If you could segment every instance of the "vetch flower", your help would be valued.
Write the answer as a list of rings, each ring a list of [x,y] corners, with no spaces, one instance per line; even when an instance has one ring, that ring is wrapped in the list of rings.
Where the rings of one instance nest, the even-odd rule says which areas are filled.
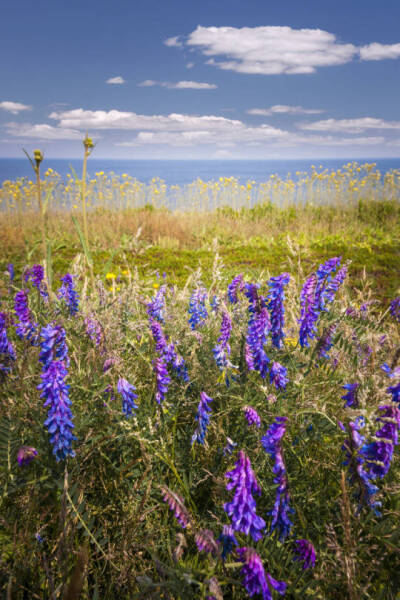
[[[16,359],[16,354],[14,348],[7,335],[7,327],[6,325],[7,321],[6,314],[0,311],[0,372],[5,374],[10,372],[13,364]]]
[[[391,301],[390,306],[390,311],[394,319],[398,321],[400,324],[400,296],[397,297]]]
[[[152,299],[146,306],[146,310],[148,315],[151,320],[156,320],[162,323],[166,322],[164,319],[165,313],[165,296],[167,287],[164,283],[159,289]]]
[[[254,424],[258,427],[262,426],[261,425],[261,421],[260,417],[255,409],[249,406],[245,406],[243,409],[245,416],[245,417],[247,421],[250,426]]]
[[[234,530],[231,525],[224,525],[223,530],[218,539],[218,540],[222,545],[222,550],[221,557],[224,561],[228,555],[234,550],[234,547],[239,545],[235,536]]]
[[[79,309],[78,307],[79,295],[75,288],[73,277],[71,274],[68,273],[63,277],[59,279],[63,282],[61,287],[58,291],[58,298],[63,299],[69,310],[70,316],[75,316]]]
[[[264,600],[272,600],[271,588],[275,590],[281,595],[285,594],[287,586],[285,582],[275,580],[269,573],[265,573],[264,567],[260,557],[253,548],[245,547],[237,549],[237,552],[241,561],[244,565],[241,570],[243,578],[243,585],[251,598],[256,594],[260,594]]]
[[[103,330],[98,320],[91,316],[87,316],[84,321],[85,321],[86,332],[88,336],[94,344],[98,347],[102,345],[104,340]]]
[[[6,267],[10,280],[10,282],[14,282],[15,272],[13,263],[8,263]]]
[[[228,285],[227,292],[228,297],[229,301],[233,304],[237,304],[238,302],[238,293],[239,291],[243,291],[244,284],[243,279],[243,274],[238,274],[240,275],[235,276],[231,283]]]
[[[231,319],[228,313],[225,310],[222,315],[222,322],[220,331],[220,335],[218,339],[218,343],[214,346],[213,351],[215,361],[217,365],[221,371],[225,371],[232,367],[232,364],[229,358],[231,351],[229,341],[232,329],[232,324]],[[227,376],[227,385],[229,384],[229,380]]]
[[[215,554],[218,550],[218,546],[212,531],[208,529],[204,529],[199,531],[195,534],[195,542],[199,551],[203,551],[209,553]]]
[[[65,330],[59,325],[49,324],[41,329],[41,349],[39,355],[39,362],[41,362],[44,368],[47,369],[53,361],[58,360],[63,361],[67,367],[69,364],[68,349],[66,343],[66,337]]]
[[[179,495],[172,491],[168,488],[164,486],[161,489],[163,493],[163,499],[168,505],[171,511],[173,511],[175,516],[182,528],[186,528],[190,523],[190,516],[184,504],[183,499]]]
[[[357,394],[360,383],[349,383],[343,385],[342,388],[348,392],[340,398],[346,401],[344,406],[356,408],[358,407],[358,401]]]
[[[14,300],[14,308],[18,321],[16,324],[16,333],[21,339],[25,338],[30,341],[32,345],[38,345],[38,336],[37,332],[38,324],[31,321],[31,313],[29,309],[27,293],[25,290],[21,290],[16,293]]]
[[[392,396],[391,401],[396,402],[400,405],[400,366],[392,370],[385,362],[381,367],[388,375],[391,378],[399,378],[399,381],[395,384],[386,388],[386,392]]]
[[[231,480],[226,487],[227,490],[235,489],[234,497],[232,501],[224,504],[224,509],[231,518],[234,529],[252,537],[255,542],[262,538],[262,531],[266,525],[264,520],[256,514],[256,503],[252,494],[261,494],[261,490],[257,482],[249,459],[242,449],[239,453],[238,459],[233,470],[227,472],[224,476]]]
[[[360,452],[365,460],[365,464],[371,478],[382,478],[388,473],[393,456],[394,450],[394,446],[399,443],[400,415],[400,410],[393,404],[378,407],[381,413],[376,419],[376,423],[383,423],[382,427],[376,432],[371,443],[366,444],[362,447]]]
[[[34,264],[31,269],[28,269],[25,273],[24,278],[27,283],[31,279],[33,285],[39,292],[42,297],[46,300],[48,300],[48,293],[46,284],[44,280],[44,270],[41,264]]]
[[[290,277],[288,273],[284,273],[276,277],[271,277],[267,284],[270,290],[267,296],[267,307],[270,313],[271,325],[271,338],[272,344],[279,349],[285,336],[284,333],[284,302],[285,298],[284,291],[284,287],[288,284]]]
[[[129,418],[132,414],[132,410],[139,409],[134,400],[137,399],[136,388],[132,385],[124,378],[120,378],[117,385],[117,389],[118,393],[122,396],[122,412]]]
[[[287,374],[287,370],[284,366],[277,362],[273,362],[269,374],[270,378],[270,382],[274,385],[276,389],[281,390],[285,389],[288,382]]]
[[[157,389],[155,397],[157,403],[161,405],[163,402],[168,391],[168,388],[171,381],[165,362],[162,358],[156,358],[153,362],[153,369],[156,376],[156,381]]]
[[[263,297],[258,295],[257,286],[254,284],[246,284],[244,292],[249,301],[249,308],[248,306],[249,317],[246,341],[246,359],[247,365],[250,370],[257,370],[260,374],[262,378],[265,378],[268,372],[268,366],[270,361],[264,350],[264,345],[271,326],[267,308],[265,306],[265,301]]]
[[[316,556],[314,547],[310,541],[304,539],[300,539],[295,541],[296,546],[296,550],[297,556],[293,559],[303,563],[303,570],[314,568]]]
[[[25,466],[32,462],[37,455],[38,453],[36,449],[32,447],[27,446],[23,446],[18,450],[17,455],[17,461],[20,466]]]
[[[201,286],[193,291],[190,299],[188,311],[190,315],[189,322],[192,330],[203,327],[208,316],[207,310],[205,304],[207,293],[206,289]]]
[[[200,401],[198,406],[198,410],[197,414],[195,418],[198,423],[196,430],[192,437],[192,445],[195,441],[198,443],[204,445],[207,428],[209,424],[211,408],[208,404],[213,401],[205,392],[201,392],[200,397]]]
[[[329,352],[333,344],[333,338],[336,332],[338,326],[338,322],[335,322],[326,327],[318,341],[316,350],[318,358],[323,358],[327,360],[329,359]]]

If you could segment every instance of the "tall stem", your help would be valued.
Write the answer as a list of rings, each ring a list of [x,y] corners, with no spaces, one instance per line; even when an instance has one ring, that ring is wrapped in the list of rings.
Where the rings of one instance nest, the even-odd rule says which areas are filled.
[[[85,242],[87,250],[87,256],[90,254],[89,240],[88,233],[87,217],[86,204],[86,187],[87,165],[87,160],[94,146],[92,139],[86,135],[83,141],[84,149],[84,154],[82,172],[81,194],[82,210],[83,221],[84,237]],[[90,271],[92,285],[94,286],[94,280],[93,265],[91,261],[87,259],[87,261]]]
[[[49,281],[47,265],[47,237],[45,215],[44,208],[42,200],[41,188],[40,171],[40,165],[43,159],[43,153],[39,150],[34,150],[34,156],[35,164],[34,169],[36,176],[36,182],[37,198],[40,216],[40,221],[42,244],[42,248],[44,271],[46,275],[47,284],[49,285]]]

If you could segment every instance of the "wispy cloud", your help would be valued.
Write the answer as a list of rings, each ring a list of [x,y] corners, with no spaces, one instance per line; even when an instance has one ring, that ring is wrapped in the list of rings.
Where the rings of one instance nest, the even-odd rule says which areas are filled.
[[[7,134],[14,137],[25,138],[34,138],[44,140],[75,140],[82,139],[82,133],[74,129],[56,127],[46,124],[37,124],[9,122],[5,124]]]
[[[123,84],[125,83],[125,79],[121,76],[116,76],[108,79],[106,81],[107,84],[116,84],[118,85]]]
[[[359,58],[363,60],[378,60],[400,57],[400,44],[385,45],[375,42],[359,47],[351,43],[342,42],[335,34],[319,29],[295,29],[288,26],[265,26],[237,28],[233,27],[207,27],[199,26],[185,38],[179,36],[168,39],[165,43],[169,46],[186,46],[199,49],[208,59],[206,63],[225,70],[232,70],[240,73],[270,75],[277,74],[312,74],[319,68],[344,64]]]
[[[164,40],[164,44],[169,47],[180,47],[183,45],[179,38],[181,36],[174,36],[176,37],[171,37]]]
[[[7,101],[3,101],[1,102],[0,103],[0,109],[2,109],[13,114],[17,114],[22,111],[25,111],[33,109],[30,105],[26,105],[18,102]]]
[[[177,82],[167,82],[151,80],[146,80],[138,84],[139,87],[146,87],[159,86],[168,89],[190,89],[205,90],[216,89],[218,85],[203,82],[189,81],[184,80]]]
[[[362,117],[364,118],[348,119],[332,119],[322,120],[310,123],[302,123],[298,125],[298,128],[309,131],[330,131],[335,132],[358,133],[369,130],[387,130],[400,129],[400,121],[386,121],[382,119],[369,117]]]
[[[307,109],[300,106],[275,105],[265,109],[255,108],[247,110],[246,113],[251,115],[260,116],[272,116],[278,114],[318,114],[326,111],[319,109]]]

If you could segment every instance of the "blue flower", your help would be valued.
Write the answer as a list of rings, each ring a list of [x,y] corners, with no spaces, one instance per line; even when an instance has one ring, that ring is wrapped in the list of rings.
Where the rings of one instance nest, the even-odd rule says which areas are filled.
[[[38,324],[31,321],[31,314],[28,305],[28,300],[27,293],[25,290],[21,290],[16,293],[14,300],[14,308],[18,321],[16,325],[16,333],[21,339],[25,338],[30,341],[32,345],[38,345],[38,334],[37,332]]]
[[[233,551],[234,547],[239,545],[235,536],[234,530],[231,525],[224,525],[223,530],[218,539],[222,545],[222,550],[221,557],[224,561],[228,555]]]
[[[248,306],[249,317],[246,341],[246,361],[249,369],[258,371],[263,379],[265,378],[268,372],[269,359],[265,352],[264,345],[271,326],[267,308],[265,306],[265,302],[263,297],[258,295],[257,286],[254,284],[246,284],[244,292],[249,301],[249,308]]]
[[[227,292],[228,298],[231,303],[234,304],[238,303],[238,291],[242,291],[244,286],[243,279],[243,274],[238,274],[240,275],[235,276],[231,283],[228,285]]]
[[[68,273],[60,279],[63,282],[61,287],[58,291],[58,298],[64,300],[69,310],[70,316],[75,316],[79,309],[78,304],[79,299],[79,295],[76,290],[74,285],[73,276]]]
[[[290,277],[288,273],[284,273],[278,276],[270,278],[267,284],[270,290],[267,296],[267,306],[270,313],[271,323],[271,339],[272,343],[275,347],[280,348],[284,337],[284,302],[285,298],[284,291],[284,287],[288,284]]]
[[[400,296],[397,297],[391,301],[390,306],[390,311],[394,319],[400,322]]]
[[[273,362],[270,371],[270,382],[274,385],[276,389],[281,390],[285,389],[288,382],[287,374],[287,370],[284,366],[277,362]]]
[[[5,373],[9,373],[16,358],[15,350],[12,344],[9,340],[7,334],[6,317],[5,313],[0,312],[0,372]]]
[[[272,600],[271,588],[275,590],[281,595],[285,595],[287,584],[284,582],[275,580],[269,573],[265,573],[262,561],[260,557],[253,548],[245,547],[237,549],[237,552],[241,561],[244,565],[241,571],[243,578],[243,585],[251,598],[256,594],[260,594],[264,600]]]
[[[132,414],[132,410],[139,409],[134,400],[137,399],[136,388],[132,385],[124,378],[120,378],[117,385],[117,389],[118,393],[122,396],[122,412],[129,418]]]
[[[146,305],[146,309],[150,319],[160,321],[158,322],[164,323],[165,301],[165,296],[167,287],[164,283],[159,289],[150,302]]]
[[[155,397],[157,403],[162,404],[168,391],[168,388],[171,380],[164,360],[161,358],[156,358],[153,362],[153,369],[156,376],[156,383],[157,389]]]
[[[198,443],[204,445],[207,428],[209,424],[211,408],[208,404],[213,401],[205,392],[201,392],[200,396],[201,398],[198,407],[198,411],[196,417],[196,421],[199,423],[196,430],[192,437],[192,445],[195,441]]]
[[[66,337],[65,330],[59,325],[49,324],[41,329],[41,336],[42,340],[40,345],[41,349],[39,355],[39,360],[45,369],[47,369],[53,361],[58,360],[63,361],[68,367],[69,365],[68,349],[66,343]]]
[[[31,279],[33,285],[39,292],[42,297],[46,300],[48,300],[48,293],[46,284],[44,280],[44,271],[43,267],[39,264],[35,264],[32,268],[26,271],[24,277],[25,281],[27,282]]]
[[[358,406],[357,392],[360,384],[358,383],[352,383],[354,384],[348,383],[350,384],[345,384],[341,387],[345,390],[347,390],[347,393],[340,398],[346,401],[344,405],[345,406],[350,407],[357,408]]]
[[[316,555],[314,547],[310,541],[304,539],[300,539],[295,541],[297,555],[293,560],[303,562],[303,570],[314,568],[315,564]]]
[[[190,315],[189,322],[192,330],[203,327],[208,316],[207,310],[205,304],[207,293],[206,289],[201,286],[193,291],[190,299],[188,311]]]
[[[243,409],[245,416],[245,417],[247,421],[250,426],[254,424],[258,427],[262,426],[261,425],[261,421],[260,417],[255,409],[249,406],[245,406]]]

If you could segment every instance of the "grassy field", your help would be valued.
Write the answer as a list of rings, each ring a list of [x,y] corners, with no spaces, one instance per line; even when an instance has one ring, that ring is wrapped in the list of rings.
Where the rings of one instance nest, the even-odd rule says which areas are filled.
[[[399,411],[400,301],[392,301],[399,295],[400,205],[392,190],[389,198],[379,189],[353,201],[332,199],[326,204],[263,201],[252,207],[217,206],[211,211],[172,211],[160,206],[91,207],[83,217],[78,209],[63,210],[50,200],[41,212],[10,202],[1,219],[0,386],[3,394],[0,410],[0,588],[7,599],[122,599],[209,600],[284,597],[326,600],[397,600],[400,581],[398,568],[400,500]],[[308,562],[298,549],[308,547]]]

